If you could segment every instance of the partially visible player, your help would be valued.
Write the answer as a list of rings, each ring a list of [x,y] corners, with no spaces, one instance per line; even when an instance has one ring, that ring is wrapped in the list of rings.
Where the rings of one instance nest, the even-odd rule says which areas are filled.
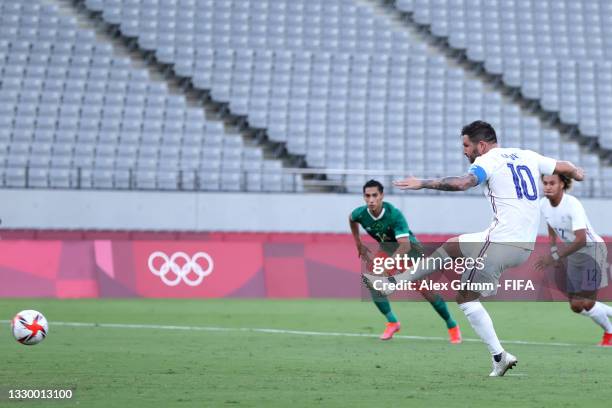
[[[373,256],[391,256],[408,254],[411,258],[416,258],[422,255],[420,243],[409,228],[405,218],[399,209],[384,201],[384,186],[376,180],[369,180],[363,187],[363,195],[366,205],[354,209],[349,217],[350,228],[357,248],[358,256],[367,264],[371,263]],[[422,290],[421,294],[432,306],[445,322],[449,333],[449,339],[452,344],[457,344],[462,342],[460,329],[448,310],[446,303],[440,295],[431,291]],[[387,318],[387,327],[379,339],[383,340],[390,340],[400,329],[400,323],[392,310],[387,297],[370,289],[372,299],[380,312]],[[379,243],[379,251],[375,255],[361,240],[359,230],[360,224],[366,232]]]
[[[567,293],[571,309],[576,313],[589,317],[605,331],[599,346],[612,346],[612,323],[609,318],[612,314],[612,307],[596,301],[598,289],[607,286],[607,251],[604,241],[594,230],[589,221],[582,205],[578,199],[566,192],[571,188],[572,180],[565,176],[556,174],[548,176],[542,176],[545,198],[540,201],[541,210],[548,226],[549,239],[551,247],[551,254],[540,257],[536,264],[536,268],[542,269],[561,261],[566,261]],[[564,246],[560,248],[556,245],[558,237]]]
[[[579,181],[584,177],[583,170],[566,161],[557,161],[532,151],[515,148],[502,148],[498,146],[496,132],[490,124],[482,121],[476,121],[462,128],[463,148],[464,154],[472,164],[465,175],[432,179],[420,179],[412,177],[393,183],[401,189],[417,190],[422,188],[449,191],[465,191],[477,185],[483,185],[483,192],[490,204],[493,214],[493,220],[489,228],[479,233],[465,234],[450,239],[417,268],[394,276],[395,282],[415,281],[437,271],[438,259],[459,258],[485,259],[483,267],[474,268],[461,274],[461,284],[480,284],[484,289],[473,286],[457,292],[457,301],[474,330],[487,346],[492,356],[493,368],[489,376],[502,376],[518,362],[517,358],[504,350],[497,336],[490,316],[479,300],[480,296],[488,296],[496,294],[500,276],[504,270],[520,265],[528,259],[534,247],[540,221],[537,182],[541,175],[562,174]],[[388,279],[370,275],[365,277],[374,289],[377,281],[388,285]]]

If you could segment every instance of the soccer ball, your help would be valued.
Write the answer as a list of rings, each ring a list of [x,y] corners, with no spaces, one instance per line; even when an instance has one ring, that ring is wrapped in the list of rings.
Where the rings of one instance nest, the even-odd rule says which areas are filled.
[[[21,343],[27,345],[35,345],[44,340],[48,332],[48,323],[45,317],[40,312],[33,310],[24,310],[16,314],[16,315],[11,322],[12,333],[16,340]]]

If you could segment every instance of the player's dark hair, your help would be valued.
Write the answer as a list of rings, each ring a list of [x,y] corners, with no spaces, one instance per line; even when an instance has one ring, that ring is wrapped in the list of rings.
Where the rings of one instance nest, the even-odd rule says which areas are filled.
[[[564,191],[567,191],[571,189],[572,185],[573,179],[563,174],[558,174],[559,177],[564,184]]]
[[[566,191],[570,190],[572,186],[573,180],[573,179],[563,174],[554,173],[557,175],[562,183],[564,184],[563,190]],[[545,176],[546,175],[542,175],[541,177],[542,181],[543,179]]]
[[[379,188],[378,189],[381,194],[382,193],[384,192],[384,188],[382,184],[378,181],[373,179],[371,179],[364,184],[363,189],[363,193],[365,193],[366,188],[373,187]]]
[[[469,138],[472,143],[477,143],[481,141],[484,141],[488,143],[497,143],[496,133],[493,127],[488,123],[483,121],[477,120],[463,127],[461,135],[465,135]]]

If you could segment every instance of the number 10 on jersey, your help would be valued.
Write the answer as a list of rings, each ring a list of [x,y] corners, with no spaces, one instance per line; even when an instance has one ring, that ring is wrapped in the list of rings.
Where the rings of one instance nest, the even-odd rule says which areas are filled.
[[[537,199],[538,197],[536,184],[530,170],[527,166],[523,165],[519,165],[515,167],[513,163],[507,163],[507,165],[510,170],[511,171],[518,199],[526,198],[528,200],[532,201]],[[529,182],[529,186],[528,184],[526,178]]]

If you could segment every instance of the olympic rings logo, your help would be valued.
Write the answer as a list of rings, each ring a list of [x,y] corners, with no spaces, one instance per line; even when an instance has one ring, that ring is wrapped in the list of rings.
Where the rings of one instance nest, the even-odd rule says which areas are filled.
[[[176,286],[182,281],[186,284],[193,287],[197,286],[202,282],[204,278],[212,273],[214,267],[214,263],[211,256],[205,252],[197,252],[191,257],[183,252],[176,252],[169,257],[163,252],[157,251],[150,254],[148,261],[148,267],[151,273],[161,278],[162,282],[168,286]]]

